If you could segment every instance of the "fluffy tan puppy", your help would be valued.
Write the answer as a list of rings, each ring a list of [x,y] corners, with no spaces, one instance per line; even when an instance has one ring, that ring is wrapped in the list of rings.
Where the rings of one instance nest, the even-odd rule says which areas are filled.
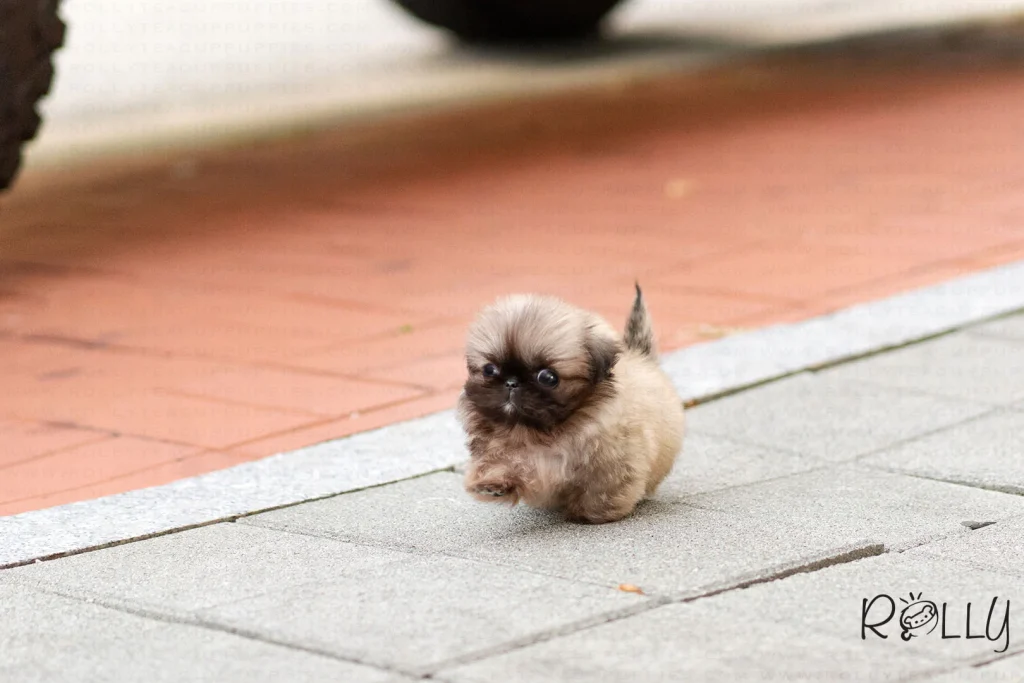
[[[484,309],[470,328],[467,345],[468,377],[458,403],[459,418],[467,434],[471,459],[465,475],[465,489],[479,500],[515,504],[520,501],[537,508],[563,511],[572,520],[593,523],[613,522],[629,515],[644,497],[651,494],[670,471],[683,443],[684,415],[681,400],[658,363],[651,326],[639,285],[624,335],[620,335],[600,317],[552,297],[525,295],[507,297]]]

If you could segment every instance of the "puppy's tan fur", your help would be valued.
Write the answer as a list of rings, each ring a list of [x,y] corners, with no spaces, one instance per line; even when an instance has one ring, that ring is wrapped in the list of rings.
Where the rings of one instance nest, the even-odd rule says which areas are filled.
[[[685,422],[681,400],[659,365],[640,288],[623,337],[598,316],[553,298],[533,295],[508,297],[486,308],[471,327],[467,347],[468,378],[459,401],[459,417],[466,432],[471,458],[465,477],[466,490],[479,500],[515,504],[520,501],[534,507],[564,511],[569,518],[590,523],[614,522],[631,513],[644,496],[652,494],[671,469],[682,444]],[[560,380],[556,388],[545,387],[533,380],[542,368],[556,372]],[[490,364],[501,371],[501,377],[487,376],[483,369]],[[507,382],[519,382],[514,399]]]

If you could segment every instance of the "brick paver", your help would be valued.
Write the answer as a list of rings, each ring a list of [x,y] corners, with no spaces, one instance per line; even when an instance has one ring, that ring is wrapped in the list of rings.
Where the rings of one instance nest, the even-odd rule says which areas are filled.
[[[461,335],[474,310],[494,296],[517,290],[551,291],[622,322],[636,277],[645,285],[664,348],[672,349],[741,329],[795,320],[1024,257],[1024,85],[1020,59],[981,44],[956,51],[886,48],[851,59],[849,49],[823,49],[642,85],[389,122],[180,159],[148,160],[113,169],[25,177],[16,191],[0,200],[0,435],[0,515],[153,485],[450,407],[461,381]]]

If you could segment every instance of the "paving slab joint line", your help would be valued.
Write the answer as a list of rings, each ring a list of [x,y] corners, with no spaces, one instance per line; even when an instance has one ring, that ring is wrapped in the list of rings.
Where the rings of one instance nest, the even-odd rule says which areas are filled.
[[[917,538],[911,541],[902,543],[896,546],[887,547],[886,552],[900,554],[910,551],[920,550],[926,546],[971,533],[975,529],[962,522],[963,528],[949,533],[938,534],[921,538]],[[989,526],[997,522],[985,522],[981,528]]]
[[[0,571],[64,558],[147,540],[175,533],[183,532],[225,522],[234,521],[230,518],[222,518],[179,527],[174,529],[155,532],[95,545],[9,563],[0,564]]]
[[[457,466],[453,465],[415,474],[391,481],[387,481],[327,494],[299,501],[290,502],[253,511],[234,515],[225,518],[220,521],[233,522],[275,511],[295,507],[309,503],[326,500],[346,495],[375,489],[403,482],[419,479],[446,472],[455,472]],[[293,530],[280,529],[274,528],[278,531],[287,531],[291,533],[298,533]],[[171,531],[166,533],[175,533]]]
[[[743,578],[713,587],[675,595],[647,595],[647,600],[630,607],[603,613],[554,628],[532,634],[488,648],[449,659],[418,670],[418,677],[428,678],[445,669],[466,665],[511,652],[523,648],[618,621],[669,605],[694,602],[710,597],[760,584],[781,580],[797,574],[812,573],[834,566],[850,563],[883,554],[887,551],[883,544],[874,542],[864,542],[852,547],[847,547],[813,560],[769,570],[768,574]]]
[[[813,456],[809,456],[803,452],[777,445],[765,445],[740,437],[732,435],[727,436],[713,431],[705,431],[697,427],[688,428],[686,436],[695,435],[707,437],[717,440],[726,441],[739,446],[764,450],[780,455],[806,457],[811,458],[822,463],[820,467],[815,467],[806,471],[816,471],[822,469],[826,469],[830,466],[854,460],[852,457],[849,461],[834,461],[826,460]],[[758,482],[766,482],[786,478],[792,475],[785,474],[763,479]],[[748,486],[750,484],[733,484],[714,491]],[[685,437],[684,438],[684,452],[686,446]],[[701,404],[710,403],[714,401],[708,401]]]
[[[414,670],[417,677],[430,679],[442,670],[473,663],[508,653],[530,646],[628,618],[668,605],[674,602],[668,597],[648,597],[647,599],[630,607],[601,613],[557,627],[531,634],[449,659]]]
[[[974,398],[964,398],[939,391],[909,386],[894,387],[874,379],[867,379],[859,378],[843,378],[842,382],[863,388],[897,390],[901,393],[919,397],[952,400],[958,400],[966,404],[988,407],[989,411],[983,414],[964,419],[965,422],[984,417],[989,417],[994,413],[1013,410],[1012,406],[1007,406],[996,403],[990,403]],[[909,348],[936,338],[932,337],[908,344],[900,348]],[[860,358],[838,363],[834,367],[841,367],[849,363],[857,362]],[[817,374],[818,370],[808,370],[808,374]],[[963,332],[972,328],[966,328]]]
[[[341,534],[316,532],[265,523],[251,525],[276,532],[331,542],[339,542],[376,550],[384,549],[403,554],[419,557],[432,557],[450,559],[491,567],[506,569],[508,565],[458,554],[459,548],[440,550],[431,550],[404,544],[382,542],[374,543]],[[552,572],[540,571],[533,567],[517,566],[516,570],[525,573],[546,578],[565,581],[566,577]],[[577,583],[603,588],[609,588],[609,583],[595,580],[573,579]],[[236,522],[247,524],[243,519],[239,518]],[[555,521],[543,528],[554,526]],[[687,505],[682,502],[674,505]]]
[[[981,655],[971,660],[970,668],[980,668],[1016,656],[1021,655],[1021,650],[1011,651],[993,656]],[[1022,675],[1022,681],[1024,681],[1024,675]]]
[[[972,482],[968,480],[935,476],[914,472],[905,471],[880,465],[869,465],[865,464],[861,466],[890,473],[922,480],[932,481],[969,488],[1019,497],[1024,496],[1024,486],[989,484],[981,482]]]
[[[340,492],[328,494],[239,514],[230,515],[194,524],[181,526],[109,542],[5,564],[0,563],[0,571],[38,563],[51,561],[147,540],[222,523],[234,523],[240,519],[278,510],[337,497],[343,495],[383,487],[401,481],[412,480],[440,473],[453,471],[453,467],[445,467],[403,478],[398,480],[379,483]],[[273,530],[291,533],[297,533],[292,530],[280,529]]]
[[[793,566],[779,568],[770,574],[756,576],[746,580],[741,580],[711,591],[704,592],[699,595],[682,598],[674,601],[683,603],[696,601],[733,591],[746,589],[753,586],[783,580],[794,575],[812,573],[834,566],[851,563],[872,557],[877,557],[889,551],[883,543],[870,542],[864,545],[854,547],[834,555],[823,557],[817,560]]]
[[[173,612],[135,605],[122,601],[93,594],[82,595],[52,587],[28,582],[15,581],[14,583],[35,591],[97,606],[149,620],[172,625],[187,626],[228,634],[256,642],[323,657],[333,660],[373,668],[388,673],[419,677],[419,675],[394,666],[342,655],[329,651],[288,641],[277,640],[252,631],[226,626],[213,621],[209,621],[193,613],[178,611]]]
[[[1003,407],[990,407],[990,409],[977,415],[972,416],[900,439],[896,440],[881,447],[870,450],[845,460],[841,460],[833,463],[840,465],[845,464],[879,470],[884,468],[880,466],[867,464],[862,462],[872,457],[932,436],[978,421],[991,417],[1005,411]],[[900,393],[909,393],[936,398],[944,398],[928,393],[900,389]],[[908,472],[896,471],[892,473],[910,476],[916,476]],[[973,404],[969,401],[961,400],[965,404]],[[981,406],[984,405],[974,402],[973,405]]]
[[[426,395],[437,393],[433,387],[322,369],[316,369],[288,363],[256,360],[240,360],[227,355],[192,352],[175,353],[176,357],[204,361],[229,362],[241,367],[262,369],[266,368],[282,370],[313,377],[325,377],[364,382],[384,386],[415,389]],[[166,358],[168,353],[143,347],[53,335],[2,333],[0,339],[9,339],[34,345],[67,347],[114,355],[126,355],[144,358]],[[157,388],[164,393],[211,400],[207,394]],[[249,406],[268,407],[264,405],[219,398],[215,401]],[[383,409],[403,402],[403,399],[375,405],[373,409]],[[336,345],[330,345],[325,350],[340,348]],[[368,339],[386,338],[378,336]]]
[[[895,547],[887,548],[886,552],[901,554],[911,551],[916,551],[935,558],[965,566],[978,571],[989,572],[1017,578],[1024,578],[1024,570],[1018,573],[964,559],[935,555],[928,550],[928,546],[950,539],[991,527],[1000,523],[1021,519],[1021,516],[1014,515],[1010,517],[988,521],[977,522],[969,520],[962,522],[963,530],[929,537]]]

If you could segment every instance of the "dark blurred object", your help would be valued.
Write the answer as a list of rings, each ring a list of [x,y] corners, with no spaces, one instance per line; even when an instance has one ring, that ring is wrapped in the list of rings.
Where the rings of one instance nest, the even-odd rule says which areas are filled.
[[[53,76],[51,53],[63,44],[64,26],[58,15],[59,0],[0,0],[0,191],[11,185],[21,164],[21,150],[23,143],[33,138],[39,129],[40,119],[35,105],[50,89]]]
[[[623,0],[392,0],[417,17],[431,24],[447,29],[464,41],[476,43],[522,43],[553,42],[583,38],[596,32],[605,16]]]

